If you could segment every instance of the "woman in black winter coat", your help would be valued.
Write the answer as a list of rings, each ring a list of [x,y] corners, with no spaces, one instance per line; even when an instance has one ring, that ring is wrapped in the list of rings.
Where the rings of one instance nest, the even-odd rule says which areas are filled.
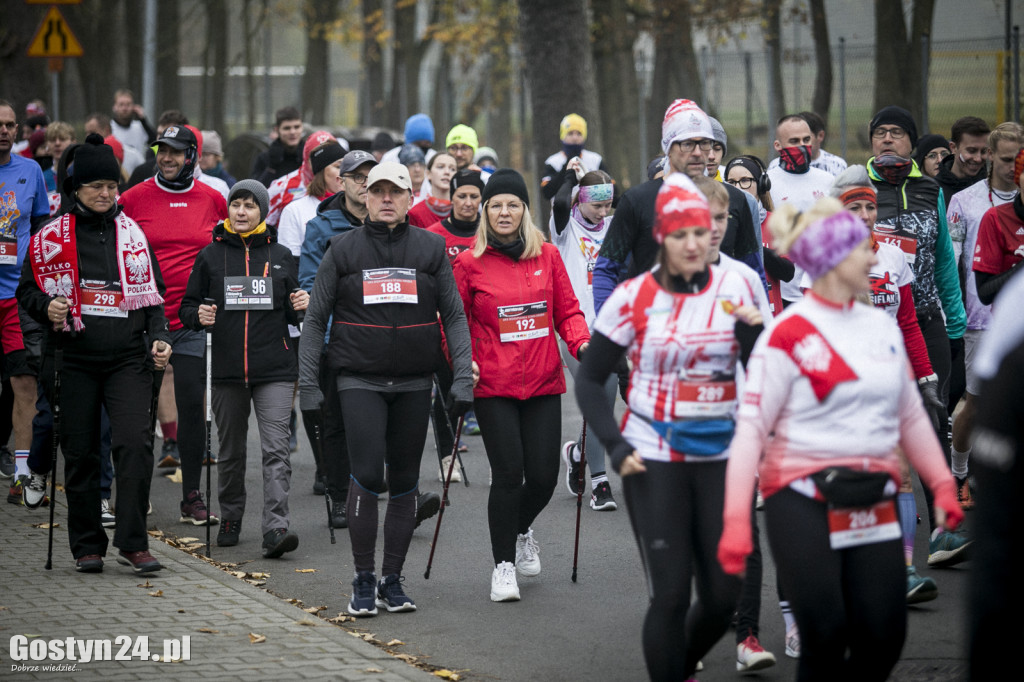
[[[297,366],[286,324],[298,324],[298,311],[306,309],[310,296],[299,288],[295,263],[289,249],[276,243],[276,232],[265,223],[269,202],[267,190],[253,179],[236,182],[229,195],[228,219],[214,227],[213,242],[198,254],[178,315],[185,327],[212,332],[212,407],[217,424],[220,447],[218,462],[218,496],[222,520],[217,539],[218,547],[238,544],[246,498],[245,483],[247,429],[252,403],[260,430],[264,499],[261,530],[264,557],[275,558],[298,547],[298,536],[289,529],[288,495],[291,475],[289,425]]]

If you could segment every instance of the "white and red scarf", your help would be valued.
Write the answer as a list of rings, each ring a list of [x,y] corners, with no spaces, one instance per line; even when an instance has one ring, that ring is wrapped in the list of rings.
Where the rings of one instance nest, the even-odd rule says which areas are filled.
[[[84,329],[81,311],[81,299],[77,245],[74,214],[69,213],[49,223],[30,239],[29,255],[34,278],[40,289],[52,297],[65,297],[69,305],[75,332]],[[164,303],[158,291],[147,241],[142,229],[133,221],[120,213],[114,218],[120,279],[123,297],[118,307],[122,310],[134,310]],[[53,324],[56,331],[70,331],[69,325],[65,322]]]

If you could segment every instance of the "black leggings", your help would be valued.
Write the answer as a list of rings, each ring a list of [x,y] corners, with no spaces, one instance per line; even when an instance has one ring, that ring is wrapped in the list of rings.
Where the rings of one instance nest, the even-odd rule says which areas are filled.
[[[182,499],[185,500],[189,492],[200,489],[205,445],[205,416],[204,407],[206,382],[204,358],[173,353],[170,362],[173,367],[175,401],[178,414],[178,443],[182,480]]]
[[[940,400],[945,406],[949,397],[952,366],[951,349],[944,322],[940,315],[928,318],[919,317],[918,321],[926,346],[930,363],[938,378]],[[951,465],[951,452],[948,434],[948,415],[944,413],[939,416],[940,421],[937,436],[946,457],[947,465]],[[931,491],[926,485],[924,491],[929,520],[929,530],[935,530],[934,506],[934,499]]]
[[[697,664],[728,629],[740,589],[740,579],[724,573],[717,559],[717,546],[722,533],[726,462],[690,463],[645,461],[646,473],[625,476],[622,480],[624,495],[647,575],[649,603],[643,631],[644,656],[651,680],[682,680],[691,676]],[[691,587],[696,577],[697,600],[691,604]]]
[[[826,506],[788,488],[768,497],[765,502],[766,530],[781,582],[792,608],[802,638],[797,680],[884,681],[897,662],[906,636],[906,575],[901,538],[839,550],[830,549]]]
[[[348,389],[339,392],[341,409],[345,423],[352,483],[349,488],[347,507],[350,538],[356,571],[374,571],[378,522],[377,499],[385,489],[385,475],[389,497],[384,524],[384,555],[381,575],[400,574],[414,530],[420,464],[426,436],[431,394],[429,389],[405,392],[388,393],[359,389]]]
[[[474,406],[492,473],[492,482],[488,503],[488,520],[494,563],[515,562],[516,534],[525,534],[551,498],[558,480],[561,427],[561,395],[545,395],[522,400],[500,397],[475,399]]]

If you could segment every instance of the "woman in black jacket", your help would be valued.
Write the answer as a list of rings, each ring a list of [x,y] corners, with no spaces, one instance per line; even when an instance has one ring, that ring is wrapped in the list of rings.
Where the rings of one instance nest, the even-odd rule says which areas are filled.
[[[217,539],[218,546],[237,545],[246,501],[245,481],[247,429],[251,403],[255,409],[260,432],[264,499],[262,525],[264,558],[276,558],[298,546],[298,536],[289,529],[288,495],[291,475],[289,436],[289,422],[297,370],[295,355],[289,346],[288,324],[298,324],[297,311],[307,308],[309,295],[298,287],[295,261],[288,249],[276,243],[276,232],[265,224],[269,202],[267,190],[256,180],[243,180],[234,185],[229,196],[228,219],[214,227],[214,241],[200,252],[191,273],[179,313],[183,326],[197,330],[212,328],[212,405],[217,424],[220,447],[218,463],[218,495],[222,521]],[[204,304],[208,297],[214,304]]]
[[[167,322],[163,310],[163,283],[155,258],[139,225],[123,214],[116,201],[120,168],[111,150],[98,135],[91,135],[76,153],[73,174],[65,180],[65,192],[74,202],[73,210],[49,223],[32,237],[16,295],[21,308],[47,328],[40,375],[49,402],[61,408],[60,448],[64,455],[69,539],[78,572],[101,572],[108,542],[100,517],[100,409],[105,406],[110,417],[117,495],[117,523],[112,544],[120,549],[117,560],[143,575],[163,568],[149,552],[145,521],[153,467],[150,407],[153,393],[153,368],[163,369],[171,355]],[[55,396],[55,367],[60,379],[60,396]]]

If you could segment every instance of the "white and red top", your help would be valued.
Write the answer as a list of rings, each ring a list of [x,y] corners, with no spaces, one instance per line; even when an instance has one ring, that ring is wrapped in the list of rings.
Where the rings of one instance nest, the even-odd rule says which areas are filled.
[[[157,260],[166,289],[164,300],[165,313],[172,331],[184,327],[177,316],[190,274],[200,250],[211,243],[214,226],[228,217],[225,199],[218,191],[201,182],[193,182],[188,190],[172,191],[158,185],[154,177],[126,191],[119,199],[124,208],[124,213],[141,227]]]
[[[645,273],[618,286],[598,314],[593,328],[616,344],[627,348],[632,367],[627,395],[628,410],[622,424],[623,437],[646,459],[657,461],[714,461],[728,458],[728,449],[717,455],[691,458],[675,450],[640,416],[653,421],[664,422],[691,419],[714,419],[731,418],[735,412],[737,394],[736,372],[739,347],[735,337],[735,307],[754,304],[755,298],[751,285],[736,273],[710,265],[710,277],[704,289],[694,294],[671,293],[660,286],[652,273]]]
[[[861,303],[838,305],[807,291],[804,301],[789,307],[758,340],[748,364],[747,380],[738,413],[739,421],[732,447],[735,457],[741,451],[756,464],[763,447],[764,453],[760,466],[760,488],[766,497],[828,466],[847,466],[858,470],[887,471],[898,481],[900,472],[896,447],[900,444],[930,489],[943,473],[944,457],[911,374],[900,330],[886,313]],[[747,516],[751,489],[746,496]]]
[[[1024,259],[1024,222],[1018,217],[1014,208],[1014,202],[1010,202],[988,210],[981,219],[973,260],[973,271],[995,275],[1002,274]]]
[[[986,178],[954,194],[950,200],[947,215],[950,235],[953,241],[954,252],[964,284],[964,298],[968,330],[988,330],[992,315],[991,306],[982,304],[978,298],[975,278],[972,266],[972,260],[978,237],[979,227],[983,216],[991,208],[1013,201],[1017,193],[1016,189],[1010,193],[991,189]]]
[[[587,321],[588,326],[593,327],[595,316],[592,288],[594,267],[602,244],[611,222],[610,217],[604,219],[593,229],[578,221],[575,209],[571,214],[565,227],[560,234],[551,226],[551,241],[558,249],[570,278],[575,293]]]
[[[301,181],[301,168],[276,179],[268,186],[269,204],[269,209],[266,221],[268,225],[277,225],[283,210],[289,203],[305,194],[305,184]]]
[[[455,258],[463,251],[470,250],[474,247],[476,240],[476,235],[465,237],[453,233],[444,226],[443,221],[437,221],[425,229],[441,236],[445,239],[445,250],[449,260],[454,269]]]

